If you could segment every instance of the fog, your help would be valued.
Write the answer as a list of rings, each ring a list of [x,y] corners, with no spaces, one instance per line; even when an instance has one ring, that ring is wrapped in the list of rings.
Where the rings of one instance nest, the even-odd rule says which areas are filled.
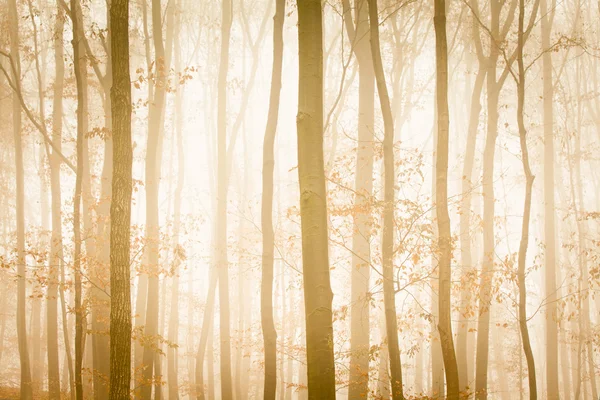
[[[483,399],[599,400],[600,347],[600,157],[600,3],[584,0],[167,0],[0,0],[0,347],[0,399],[178,400]]]

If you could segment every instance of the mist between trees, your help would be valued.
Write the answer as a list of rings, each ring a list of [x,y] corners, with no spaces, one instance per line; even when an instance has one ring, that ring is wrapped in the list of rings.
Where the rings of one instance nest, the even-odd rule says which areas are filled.
[[[600,295],[600,3],[585,0],[203,0],[0,0],[0,368],[0,399],[178,400],[495,399],[595,400],[599,398]]]

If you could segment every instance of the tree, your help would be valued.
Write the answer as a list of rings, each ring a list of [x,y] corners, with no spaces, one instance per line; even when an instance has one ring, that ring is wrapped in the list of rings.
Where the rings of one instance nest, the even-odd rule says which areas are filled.
[[[544,214],[545,270],[545,291],[547,304],[546,317],[546,387],[548,400],[559,400],[558,360],[558,350],[557,297],[556,244],[554,178],[555,174],[553,116],[553,76],[552,53],[547,51],[550,47],[550,38],[554,16],[554,11],[548,12],[548,0],[540,1],[542,48],[543,102],[544,152]],[[550,9],[554,10],[556,1],[552,2]]]
[[[32,400],[32,383],[29,353],[27,339],[26,316],[26,275],[25,242],[25,219],[24,210],[25,206],[24,183],[23,149],[21,136],[22,132],[20,93],[13,92],[12,99],[12,116],[15,157],[16,198],[17,256],[16,260],[18,277],[17,284],[17,304],[16,321],[21,371],[20,376],[20,400]],[[10,60],[13,80],[15,83],[20,81],[21,68],[19,50],[19,18],[16,0],[9,0],[8,5],[10,46],[11,55]]]
[[[145,176],[146,200],[146,235],[147,239],[146,250],[148,266],[148,285],[146,298],[145,323],[144,336],[148,339],[144,346],[143,359],[143,381],[141,385],[141,399],[150,400],[154,381],[156,399],[162,398],[160,381],[161,371],[160,354],[156,351],[159,346],[157,338],[159,321],[159,277],[160,273],[159,262],[159,193],[161,169],[162,148],[163,113],[165,105],[167,78],[169,66],[165,57],[165,49],[162,31],[162,15],[161,0],[152,0],[152,23],[155,57],[154,64],[155,90],[149,112],[148,131],[148,137],[146,151]]]
[[[77,157],[75,190],[73,204],[74,209],[73,218],[74,250],[75,300],[76,329],[75,336],[75,388],[77,400],[83,400],[83,389],[82,370],[84,343],[84,313],[82,301],[81,262],[82,257],[81,246],[82,242],[81,235],[81,214],[82,192],[83,172],[84,164],[83,155],[85,120],[87,118],[85,105],[86,101],[83,86],[82,68],[86,67],[86,62],[81,53],[80,19],[77,0],[70,0],[70,7],[73,32],[72,44],[73,48],[73,67],[76,80],[77,102],[77,124],[76,151]]]
[[[59,271],[59,266],[62,261],[62,225],[60,175],[60,157],[54,151],[49,155],[51,190],[52,228],[48,283],[46,314],[47,325],[48,387],[49,400],[60,400],[60,395],[59,355],[58,338],[58,313],[57,306]],[[58,3],[54,34],[54,57],[56,70],[53,95],[52,140],[57,147],[61,148],[62,134],[62,125],[64,78],[64,50],[63,46],[64,22],[62,7]]]
[[[398,340],[398,327],[395,300],[393,255],[394,257],[394,217],[395,199],[394,128],[392,114],[381,55],[377,0],[368,0],[369,10],[371,51],[377,87],[384,124],[383,154],[384,174],[384,196],[382,250],[384,303],[388,351],[389,355],[390,373],[393,400],[404,400],[401,361]]]
[[[369,289],[371,263],[370,256],[370,233],[371,199],[373,188],[373,163],[374,151],[373,140],[374,118],[374,78],[369,35],[369,22],[368,5],[366,0],[356,0],[354,10],[354,22],[349,0],[342,1],[344,13],[344,19],[347,35],[358,64],[359,84],[358,127],[358,136],[356,160],[355,191],[354,203],[356,208],[353,217],[352,255],[350,324],[351,322],[350,353],[349,399],[354,400],[367,398],[369,377],[370,306]]]
[[[110,27],[112,35],[111,46],[111,63],[113,74],[111,93],[113,159],[110,238],[110,274],[111,296],[110,327],[110,386],[109,396],[111,400],[121,400],[130,397],[131,367],[131,335],[132,325],[131,321],[130,276],[130,249],[131,239],[130,235],[132,180],[132,164],[133,154],[131,138],[131,82],[129,66],[129,0],[112,0],[110,7]]]
[[[298,14],[298,47],[299,59],[298,112],[296,120],[298,136],[298,164],[302,241],[302,256],[304,291],[308,387],[308,399],[313,400],[326,400],[335,399],[335,371],[333,345],[332,306],[332,295],[329,271],[327,201],[323,153],[323,49],[322,40],[323,28],[321,0],[299,0],[297,4]]]
[[[438,330],[440,336],[447,388],[447,398],[451,400],[459,399],[459,382],[458,369],[452,334],[451,311],[451,277],[452,241],[448,208],[448,168],[449,134],[448,87],[448,55],[446,31],[446,0],[435,0],[434,5],[435,9],[434,24],[436,36],[436,65],[437,117],[436,182],[436,210],[438,229],[438,244],[440,256],[438,265],[439,271],[439,319]]]
[[[227,76],[229,68],[229,53],[232,19],[232,0],[224,0],[222,4],[221,27],[221,43],[218,80],[217,87],[218,92],[217,107],[217,191],[216,230],[218,281],[219,296],[220,350],[221,398],[225,400],[231,400],[233,396],[231,373],[230,313],[229,298],[229,280],[227,250],[227,194],[228,190],[227,167]]]
[[[283,54],[283,29],[285,13],[285,0],[276,0],[275,15],[273,19],[273,61],[268,114],[264,137],[263,152],[263,166],[262,178],[263,189],[262,196],[261,225],[263,234],[262,247],[261,305],[261,325],[263,336],[265,365],[264,370],[264,400],[275,400],[277,381],[277,333],[275,328],[273,310],[274,241],[273,220],[273,186],[275,161],[274,156],[274,147],[277,128],[281,87]]]

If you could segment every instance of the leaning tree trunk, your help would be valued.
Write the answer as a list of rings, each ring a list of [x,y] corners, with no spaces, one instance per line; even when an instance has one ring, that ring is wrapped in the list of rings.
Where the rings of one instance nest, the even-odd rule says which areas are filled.
[[[327,202],[323,152],[323,50],[322,41],[323,29],[321,0],[297,0],[298,18],[299,75],[297,124],[298,142],[298,166],[300,197],[303,272],[306,332],[308,395],[309,400],[331,400],[336,398],[332,316],[332,297],[329,268]]]
[[[23,148],[21,137],[22,122],[21,117],[21,106],[18,92],[13,92],[12,99],[12,115],[14,146],[15,151],[16,203],[17,260],[17,303],[16,322],[19,354],[20,360],[20,400],[32,400],[32,388],[30,363],[27,339],[26,316],[26,291],[25,238],[25,221],[24,210],[25,204],[24,183]],[[19,19],[16,0],[9,0],[8,5],[10,46],[13,77],[15,82],[20,82],[19,27],[18,23]]]
[[[393,400],[404,400],[400,353],[398,339],[398,332],[393,270],[394,240],[395,175],[394,168],[394,130],[392,113],[381,56],[377,0],[368,0],[369,12],[371,49],[373,64],[384,124],[383,154],[384,172],[384,198],[382,252],[384,304],[389,357],[391,386]]]
[[[261,227],[263,233],[261,291],[261,326],[263,334],[264,352],[264,400],[275,400],[277,381],[277,333],[275,329],[273,310],[274,244],[273,218],[274,166],[274,147],[277,128],[280,98],[282,74],[283,48],[283,29],[285,13],[285,0],[276,0],[276,6],[273,31],[273,62],[268,115],[263,146],[262,196]]]
[[[448,87],[448,49],[447,49],[445,0],[434,0],[435,10],[434,22],[436,37],[436,64],[437,118],[436,181],[436,209],[438,232],[439,262],[439,321],[438,328],[441,344],[447,388],[446,398],[450,400],[459,400],[459,382],[458,369],[452,334],[451,312],[451,275],[452,241],[448,208],[448,168],[449,134]]]
[[[110,15],[110,29],[112,34],[111,47],[111,65],[113,73],[113,81],[111,91],[112,131],[113,159],[110,237],[110,276],[111,298],[110,325],[110,379],[109,400],[120,400],[130,398],[131,365],[131,337],[132,323],[130,289],[130,235],[132,180],[132,163],[133,155],[131,137],[131,82],[129,64],[129,37],[128,33],[129,11],[129,0],[111,0]]]
[[[517,52],[518,72],[517,91],[518,95],[517,118],[519,133],[522,163],[526,182],[526,188],[523,211],[522,230],[519,250],[518,255],[518,267],[517,276],[519,293],[518,310],[519,325],[523,348],[527,363],[530,400],[537,400],[537,387],[535,365],[527,323],[527,302],[526,273],[525,268],[527,251],[529,240],[529,228],[531,212],[531,208],[532,190],[534,178],[529,165],[529,156],[527,144],[527,133],[524,122],[525,86],[525,78],[526,72],[523,60],[524,34],[524,19],[525,7],[524,0],[519,0],[519,17],[518,48]]]

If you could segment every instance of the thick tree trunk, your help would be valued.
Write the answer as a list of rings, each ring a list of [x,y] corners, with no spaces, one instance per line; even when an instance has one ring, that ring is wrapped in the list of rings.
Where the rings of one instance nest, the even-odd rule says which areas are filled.
[[[327,205],[323,152],[323,25],[321,1],[317,0],[297,0],[298,20],[299,76],[297,125],[298,139],[298,163],[302,240],[302,253],[306,333],[308,389],[308,399],[313,400],[330,400],[336,397],[332,317],[332,297],[329,270]]]
[[[132,161],[133,157],[131,135],[131,82],[129,64],[129,0],[111,0],[110,12],[111,50],[111,63],[113,74],[111,93],[113,159],[110,236],[110,276],[111,298],[110,325],[110,372],[109,399],[120,400],[130,398],[131,364],[131,339],[132,323],[130,289],[130,235],[132,180]]]
[[[446,23],[445,0],[435,0],[435,9],[434,24],[436,35],[437,128],[436,171],[436,212],[438,228],[439,268],[439,322],[438,327],[441,343],[447,389],[446,398],[450,400],[459,400],[459,382],[458,369],[452,334],[451,285],[452,241],[448,208],[448,168],[449,134],[448,87],[448,54],[446,32]]]
[[[377,0],[368,0],[371,48],[372,58],[377,87],[384,124],[383,154],[384,174],[384,198],[383,221],[382,254],[384,304],[390,368],[390,375],[393,400],[404,400],[401,362],[398,337],[397,312],[396,314],[393,262],[394,250],[394,219],[395,197],[394,130],[391,108],[381,56]]]
[[[273,59],[271,83],[268,114],[263,146],[263,154],[261,228],[263,233],[262,250],[261,297],[261,326],[263,335],[264,351],[264,400],[275,400],[277,375],[276,365],[277,349],[277,333],[275,329],[273,312],[274,240],[273,221],[274,163],[274,147],[277,128],[282,76],[283,46],[283,29],[285,13],[285,0],[276,0],[273,33]]]
[[[32,383],[29,353],[27,339],[26,316],[26,285],[25,232],[25,222],[24,209],[25,205],[24,184],[23,148],[21,136],[22,123],[21,118],[21,106],[18,92],[13,92],[12,99],[12,123],[15,154],[16,203],[17,260],[17,303],[16,322],[20,363],[20,400],[32,400]],[[14,65],[13,72],[13,78],[15,82],[20,81],[19,28],[18,22],[21,18],[19,17],[16,0],[8,0],[8,6],[11,61]]]

